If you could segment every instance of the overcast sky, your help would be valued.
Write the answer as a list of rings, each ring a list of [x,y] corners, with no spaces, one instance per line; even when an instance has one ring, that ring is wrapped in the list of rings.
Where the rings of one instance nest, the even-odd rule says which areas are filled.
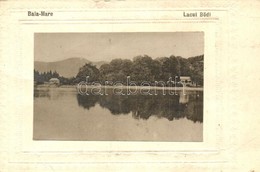
[[[174,32],[164,33],[166,32],[158,33],[160,32],[150,33],[145,32],[143,33],[35,33],[35,45],[34,49],[35,61],[45,61],[47,62],[63,60],[68,58],[75,57],[85,58],[91,61],[110,61],[115,58],[130,59],[136,56],[145,54],[151,56],[152,58],[163,57],[172,55],[179,56],[186,58],[193,56],[204,54],[204,36],[203,32]]]

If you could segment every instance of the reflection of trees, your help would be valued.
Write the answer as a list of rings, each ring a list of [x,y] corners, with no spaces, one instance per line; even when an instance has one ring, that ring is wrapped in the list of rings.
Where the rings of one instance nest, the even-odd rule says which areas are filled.
[[[112,114],[117,115],[122,114],[126,114],[130,113],[132,109],[130,103],[128,96],[109,95],[108,95],[104,96],[101,96],[99,100],[99,103],[101,107],[109,109]]]
[[[192,100],[191,98],[186,109],[185,108],[185,112],[187,119],[189,119],[195,122],[203,122],[203,96],[202,92],[201,94],[196,93],[198,94],[192,95],[191,94]]]
[[[153,96],[143,96],[139,95],[137,96],[133,96],[133,101],[135,105],[132,110],[134,119],[135,118],[147,119],[151,116],[163,117],[169,119],[169,120],[173,120],[174,118],[178,118],[179,112],[182,111],[181,106],[179,106],[178,100],[178,96],[172,96],[164,95],[166,96],[161,95]]]
[[[48,98],[50,100],[56,100],[58,99],[65,94],[64,92],[60,92],[58,91],[54,88],[47,88],[49,89],[45,89],[37,90],[39,89],[34,89],[34,96],[35,98],[44,97]]]
[[[50,98],[49,90],[38,90],[34,89],[34,97],[38,98],[39,97],[46,97]]]
[[[77,94],[77,98],[79,106],[81,106],[85,108],[86,109],[91,109],[89,108],[94,107],[97,102],[98,102],[99,98],[100,97],[91,95],[87,96],[84,96]]]
[[[138,95],[120,96],[112,94],[110,95],[105,95],[101,96],[91,95],[85,96],[77,95],[78,103],[81,106],[87,109],[91,107],[95,106],[96,103],[99,103],[101,107],[108,109],[113,115],[128,114],[131,112],[134,119],[147,119],[152,116],[156,116],[159,118],[166,118],[171,121],[175,119],[186,118],[195,122],[203,122],[203,97],[202,93],[193,94],[189,95],[189,102],[184,103],[179,102],[181,96],[177,95],[173,96],[169,95],[159,95],[155,96],[145,95]],[[199,96],[196,95],[199,94]]]

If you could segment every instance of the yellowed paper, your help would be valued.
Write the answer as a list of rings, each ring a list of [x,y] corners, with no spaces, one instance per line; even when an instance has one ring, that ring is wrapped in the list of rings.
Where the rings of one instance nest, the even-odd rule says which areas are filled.
[[[1,40],[0,55],[1,100],[0,107],[1,120],[0,131],[1,140],[0,144],[0,171],[124,171],[259,171],[259,150],[260,141],[258,132],[259,128],[258,104],[259,69],[258,65],[259,45],[259,1],[246,2],[242,1],[213,1],[209,2],[201,1],[103,1],[82,1],[70,2],[66,1],[42,2],[27,1],[23,2],[13,1],[0,1],[1,14],[0,35]],[[201,142],[125,141],[83,141],[37,140],[33,139],[34,86],[35,34],[40,33],[135,33],[204,32],[204,71],[203,138]]]

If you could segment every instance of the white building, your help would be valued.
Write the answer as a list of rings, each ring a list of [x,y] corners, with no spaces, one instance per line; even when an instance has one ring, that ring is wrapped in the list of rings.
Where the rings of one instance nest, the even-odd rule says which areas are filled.
[[[192,86],[193,84],[192,85],[192,81],[190,77],[191,76],[180,76],[180,82],[186,86]]]
[[[52,78],[49,80],[49,84],[52,85],[59,85],[60,84],[60,80],[57,78]]]

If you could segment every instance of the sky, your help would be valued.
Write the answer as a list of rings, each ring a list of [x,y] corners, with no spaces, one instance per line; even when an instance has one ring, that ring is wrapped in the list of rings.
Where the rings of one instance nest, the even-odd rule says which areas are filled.
[[[204,32],[123,32],[119,33],[34,33],[34,61],[41,61],[50,62],[62,60],[69,58],[76,57],[84,58],[91,61],[110,61],[116,58],[129,59],[133,59],[133,57],[140,55],[147,55],[153,58],[162,57],[168,57],[172,55],[179,56],[186,58],[204,54]]]

